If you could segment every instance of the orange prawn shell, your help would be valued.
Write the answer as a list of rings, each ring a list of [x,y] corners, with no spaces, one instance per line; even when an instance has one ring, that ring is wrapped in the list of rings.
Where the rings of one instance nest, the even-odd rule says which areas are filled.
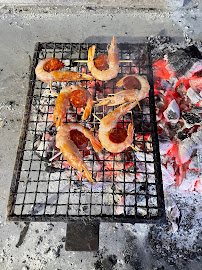
[[[70,106],[69,98],[69,94],[65,92],[63,92],[59,94],[56,100],[55,109],[54,108],[53,118],[53,122],[57,122],[59,116],[61,118],[61,122],[65,117],[67,108]]]

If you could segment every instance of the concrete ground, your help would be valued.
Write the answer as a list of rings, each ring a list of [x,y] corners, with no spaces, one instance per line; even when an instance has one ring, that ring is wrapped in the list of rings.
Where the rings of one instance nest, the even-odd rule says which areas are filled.
[[[100,231],[100,252],[96,253],[77,252],[65,252],[64,247],[64,240],[66,227],[65,223],[42,223],[32,223],[29,228],[23,244],[18,248],[16,246],[24,223],[17,224],[5,221],[6,208],[18,143],[28,84],[28,78],[30,62],[33,55],[35,42],[46,42],[52,41],[59,42],[109,42],[114,34],[119,42],[135,42],[145,40],[149,36],[164,35],[176,38],[184,38],[184,33],[171,19],[170,14],[151,10],[143,11],[117,10],[101,12],[81,8],[80,10],[68,9],[64,10],[52,8],[14,8],[10,9],[2,5],[0,12],[0,91],[0,162],[0,246],[0,269],[18,270],[23,269],[47,269],[51,270],[62,269],[136,269],[177,269],[168,263],[166,258],[152,258],[151,247],[144,239],[148,231],[148,225],[139,225],[133,226],[129,224],[101,224]],[[193,269],[189,262],[181,268],[188,269]],[[195,269],[200,269],[200,265],[196,264]],[[197,34],[196,39],[200,37]]]

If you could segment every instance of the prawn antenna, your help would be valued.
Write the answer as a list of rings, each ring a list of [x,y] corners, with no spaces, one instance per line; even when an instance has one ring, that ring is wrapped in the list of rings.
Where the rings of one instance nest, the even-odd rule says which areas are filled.
[[[93,113],[92,114],[93,116],[100,121],[101,121],[101,119]]]
[[[131,117],[132,125],[134,126],[133,118],[132,111],[128,111],[131,113]]]
[[[131,148],[138,152],[139,152],[138,148],[137,150],[133,145],[130,145]]]
[[[52,91],[52,81],[50,81],[50,91]]]
[[[63,153],[61,152],[60,152],[56,154],[48,160],[51,162],[52,161],[57,157]]]
[[[137,98],[136,96],[135,98],[137,103],[140,110],[141,111],[142,111],[141,107]]]

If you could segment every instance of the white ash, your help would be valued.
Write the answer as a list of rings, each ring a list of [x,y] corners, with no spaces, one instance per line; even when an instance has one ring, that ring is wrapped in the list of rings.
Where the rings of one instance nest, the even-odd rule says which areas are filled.
[[[200,148],[198,149],[197,150],[198,164],[199,170],[199,174],[202,181],[202,149]]]
[[[170,186],[174,186],[175,185],[175,181],[174,170],[172,166],[167,165],[167,169],[162,163],[161,167],[162,173],[163,184],[165,192]]]
[[[175,100],[172,100],[165,111],[163,112],[164,116],[167,121],[175,124],[176,123],[177,123],[180,117],[180,110],[178,105]]]
[[[187,138],[182,141],[179,142],[179,153],[182,164],[183,163],[187,162],[190,158],[193,152],[193,150],[197,149],[202,148],[202,127],[201,127],[199,128],[198,128],[197,132],[194,133],[190,136],[192,137]]]
[[[66,66],[70,66],[70,61],[71,60],[67,59],[62,61],[65,65]]]
[[[8,269],[12,270],[16,269],[15,265],[19,265],[20,269],[36,269],[41,270],[46,268],[47,264],[50,263],[56,267],[55,260],[61,256],[62,249],[64,252],[64,243],[65,227],[60,226],[59,230],[55,230],[54,235],[53,232],[55,224],[49,223],[30,223],[29,230],[22,246],[17,249],[18,256],[13,256],[16,252],[16,244],[18,240],[19,235],[11,235],[6,242],[3,248],[3,250],[0,256],[4,266],[6,265],[6,268],[1,269]],[[31,241],[32,245],[30,247],[29,242]],[[26,245],[29,248],[25,248]],[[50,234],[52,235],[50,239]]]
[[[192,154],[194,149],[195,149],[196,145],[191,138],[186,138],[188,139],[184,139],[184,140],[179,142],[179,153],[182,164],[183,163],[187,162],[190,158]]]
[[[192,104],[196,104],[201,100],[201,96],[199,96],[197,92],[193,89],[190,87],[187,91],[187,95],[190,99]]]
[[[191,135],[191,138],[197,146],[197,148],[201,148],[202,146],[202,125],[201,125],[196,132]]]
[[[168,226],[152,226],[149,235],[149,240],[152,247],[152,254],[156,256],[159,260],[163,256],[174,269],[180,269],[183,264],[185,268],[188,260],[192,261],[195,258],[200,258],[201,247],[200,240],[201,234],[202,216],[200,208],[201,208],[201,195],[196,193],[180,192],[176,189],[171,189],[172,195],[169,206],[170,213],[172,213],[172,208],[174,211],[173,216],[171,215],[172,224],[175,231],[174,234],[172,230],[168,231]]]
[[[167,154],[167,153],[172,147],[173,146],[171,140],[170,141],[169,137],[164,137],[166,136],[159,135],[158,138],[159,138],[159,142],[160,154],[163,155]]]
[[[171,196],[167,196],[167,194],[165,194],[165,199],[166,213],[168,218],[172,225],[172,231],[175,232],[178,230],[178,226],[176,221],[179,221],[180,216],[180,212],[175,202],[172,198]]]
[[[194,157],[193,156],[189,165],[189,169],[192,170],[199,170],[198,158],[199,157],[195,156]]]
[[[200,87],[201,89],[202,83],[202,78],[200,77],[198,78],[193,78],[189,80],[189,83],[191,87],[195,89],[196,88]]]
[[[147,153],[145,154],[144,152],[140,151],[140,150],[138,147],[137,150],[139,150],[139,152],[135,152],[135,158],[136,156],[137,160],[142,161],[144,162],[146,158],[147,161],[151,161],[151,163],[154,159],[153,160],[153,155],[149,153]]]
[[[183,180],[180,186],[179,185],[179,190],[192,192],[195,188],[195,184],[199,177],[198,172],[193,170],[187,170],[186,172],[186,176]]]

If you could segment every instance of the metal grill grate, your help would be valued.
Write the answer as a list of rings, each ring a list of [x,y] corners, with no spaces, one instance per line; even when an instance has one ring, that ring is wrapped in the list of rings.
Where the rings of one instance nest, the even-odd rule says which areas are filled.
[[[84,160],[88,165],[95,181],[98,181],[93,185],[83,178],[79,182],[77,171],[67,165],[62,156],[49,163],[49,158],[58,151],[55,146],[55,137],[56,131],[52,121],[52,114],[56,98],[47,94],[49,90],[48,85],[35,78],[35,67],[40,59],[54,56],[64,61],[67,69],[88,73],[87,63],[74,63],[75,59],[87,59],[88,48],[92,44],[46,43],[38,43],[36,46],[32,65],[24,119],[11,186],[7,215],[8,220],[39,221],[62,221],[86,219],[91,220],[122,222],[165,222],[165,214],[159,150],[155,116],[152,68],[150,56],[150,48],[148,44],[118,44],[120,51],[120,60],[133,59],[133,63],[121,63],[118,77],[108,82],[82,82],[84,86],[89,87],[95,100],[104,97],[110,93],[114,93],[121,90],[115,87],[117,81],[126,74],[135,73],[147,76],[151,87],[150,96],[141,102],[142,112],[137,106],[133,110],[132,115],[135,126],[134,144],[141,149],[139,153],[131,148],[120,154],[111,154],[104,150],[98,156],[90,147],[83,151]],[[66,122],[81,122],[82,112],[71,107],[66,113]],[[95,107],[93,113],[100,118],[104,117],[109,111],[115,109],[105,106]],[[95,128],[94,134],[98,131],[99,121],[92,116],[87,121],[83,121],[84,126]],[[131,120],[131,114],[129,113],[119,122],[119,126],[126,127]],[[71,83],[53,83],[53,90],[59,93],[62,88]],[[97,54],[106,53],[107,44],[96,44]]]

